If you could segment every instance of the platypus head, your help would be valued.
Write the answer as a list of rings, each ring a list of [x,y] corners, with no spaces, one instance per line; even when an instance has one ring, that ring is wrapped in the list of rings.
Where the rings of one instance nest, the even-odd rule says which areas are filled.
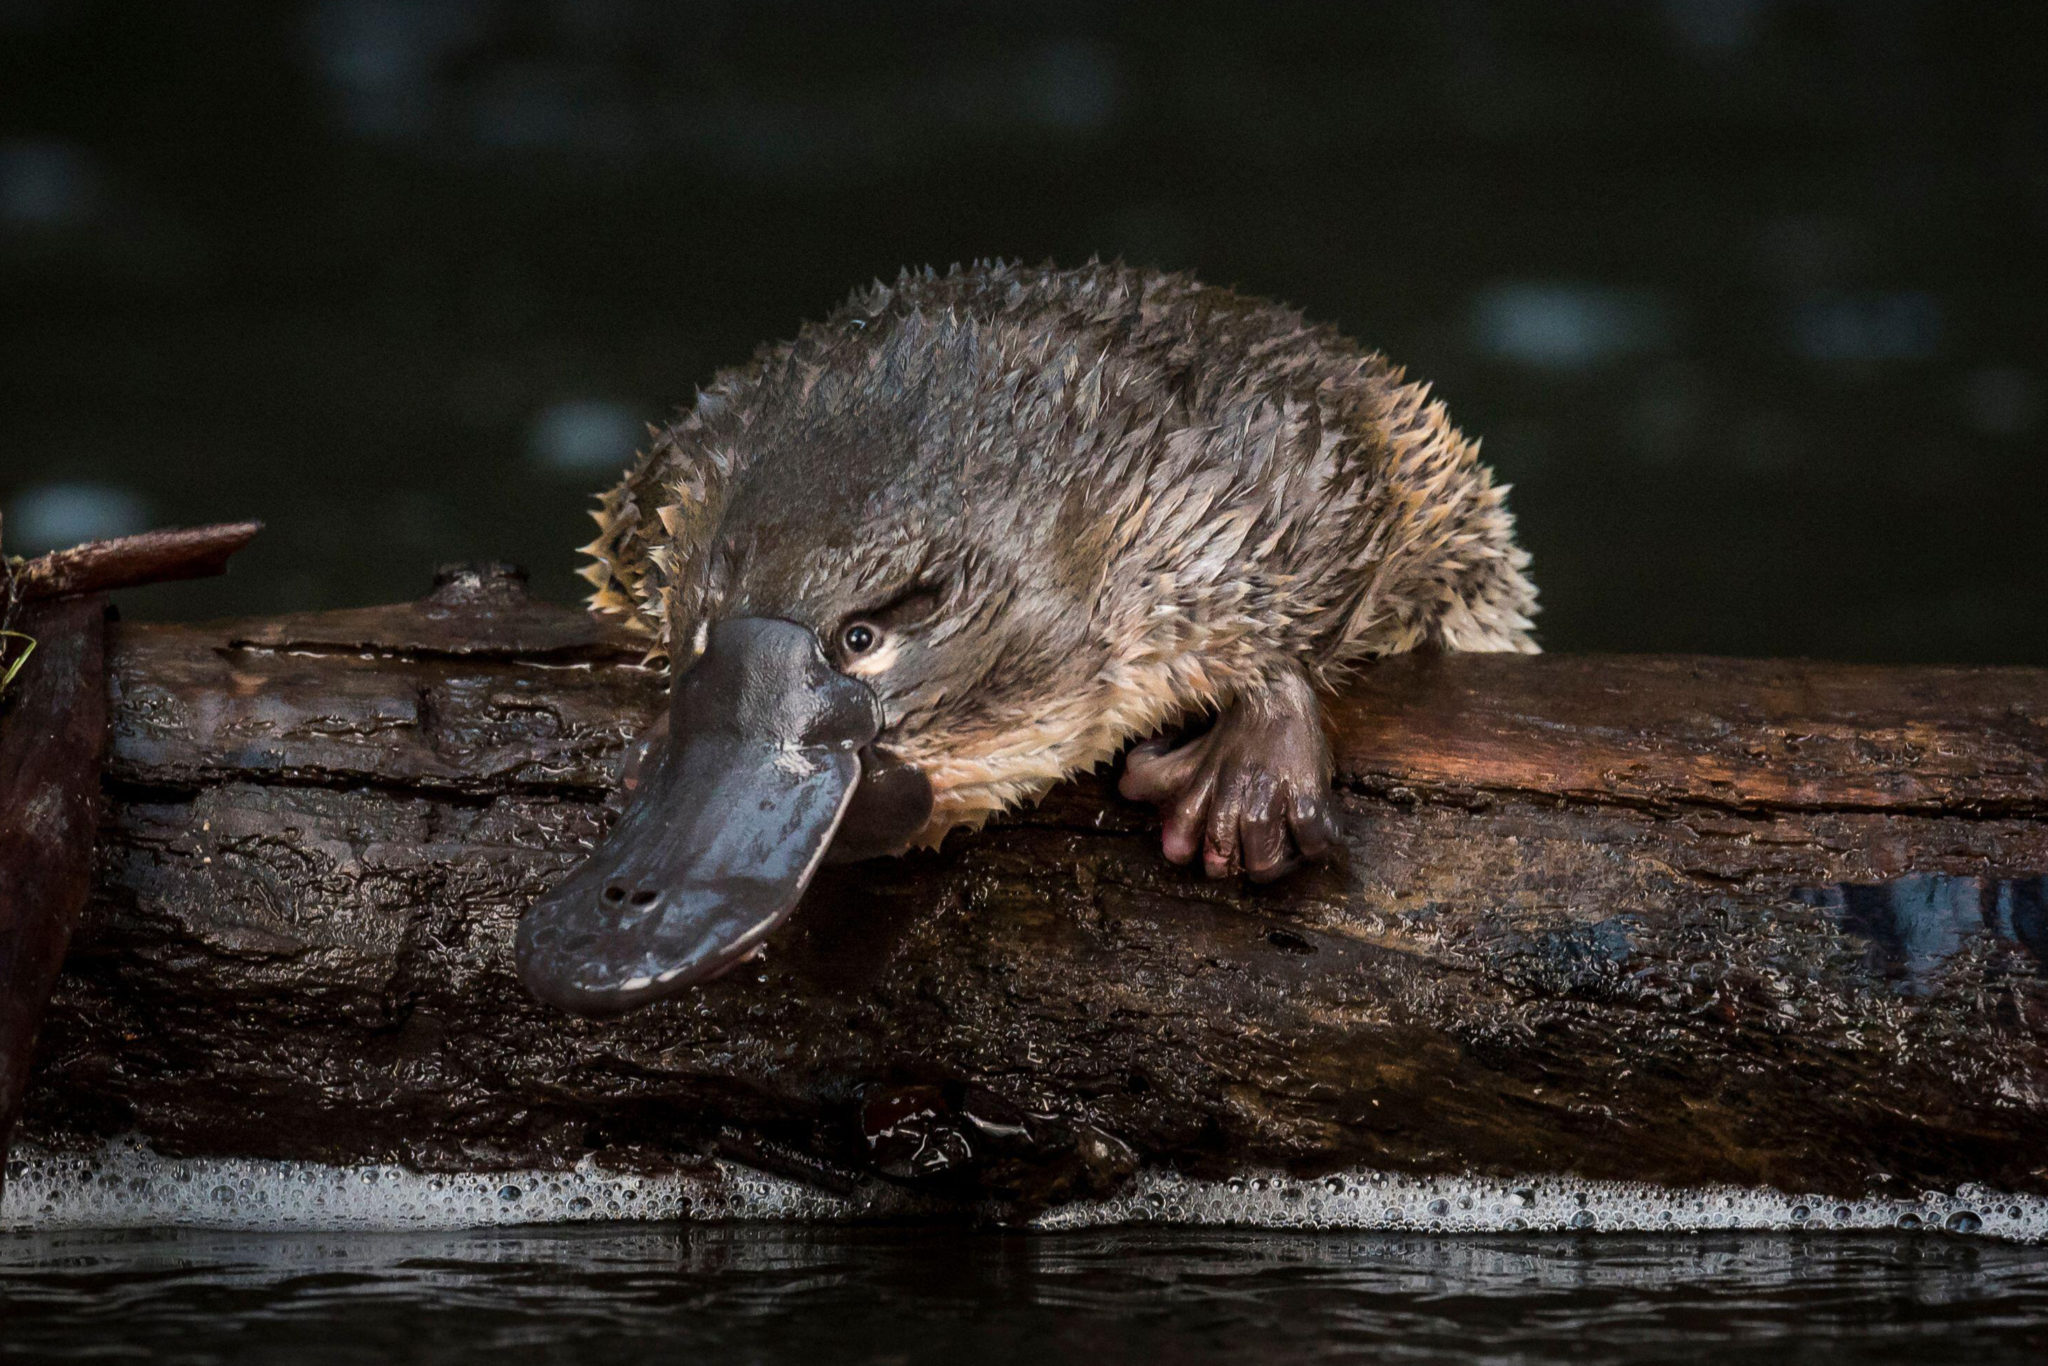
[[[899,340],[856,365],[807,332],[810,347],[699,398],[600,513],[598,605],[627,603],[665,644],[674,676],[665,734],[651,733],[627,781],[627,807],[596,851],[526,913],[517,938],[521,977],[542,1000],[585,1014],[630,1010],[716,976],[746,958],[791,911],[820,863],[900,852],[1042,790],[1071,765],[1072,748],[1050,738],[1096,724],[1088,694],[1102,652],[1087,645],[1100,557],[1083,550],[1054,460],[1036,477],[1016,454],[1016,406],[971,403],[983,362],[953,329]]]

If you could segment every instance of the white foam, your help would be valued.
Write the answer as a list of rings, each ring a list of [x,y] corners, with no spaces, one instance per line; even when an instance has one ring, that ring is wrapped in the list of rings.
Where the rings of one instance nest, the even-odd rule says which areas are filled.
[[[420,1173],[394,1166],[339,1167],[306,1162],[163,1157],[129,1138],[95,1153],[18,1153],[9,1166],[0,1229],[187,1227],[253,1230],[446,1230],[522,1224],[646,1220],[849,1222],[915,1214],[923,1205],[914,1195],[878,1183],[844,1197],[720,1160],[704,1171],[654,1175],[605,1170],[590,1161],[566,1171],[515,1170],[464,1174]],[[1267,1172],[1224,1181],[1195,1180],[1153,1169],[1116,1198],[1059,1205],[1028,1222],[1033,1229],[1056,1230],[1143,1223],[1276,1229],[1484,1233],[1919,1229],[2030,1243],[2048,1242],[2048,1198],[2004,1194],[1970,1185],[1904,1199],[1838,1199],[1747,1187],[1673,1188],[1557,1177],[1519,1180],[1406,1176],[1355,1171],[1307,1180]]]
[[[9,1162],[4,1199],[0,1199],[0,1229],[185,1227],[231,1229],[442,1230],[526,1224],[635,1220],[722,1220],[847,1221],[899,1212],[911,1203],[903,1194],[881,1186],[849,1198],[719,1160],[706,1172],[646,1174],[605,1170],[588,1160],[572,1170],[508,1170],[480,1173],[422,1173],[391,1165],[343,1167],[308,1162],[220,1158],[167,1158],[134,1139],[121,1139],[94,1153],[49,1153],[17,1150]]]
[[[1406,1176],[1377,1172],[1350,1172],[1306,1181],[1273,1173],[1218,1182],[1190,1180],[1170,1171],[1147,1171],[1117,1198],[1056,1208],[1033,1221],[1034,1228],[1065,1229],[1145,1222],[1204,1226],[1440,1232],[1688,1232],[1718,1230],[1936,1230],[2018,1242],[2048,1242],[2048,1198],[2003,1194],[1966,1183],[1952,1193],[1927,1191],[1912,1199],[1840,1199],[1747,1187],[1675,1188],[1561,1177],[1514,1180]]]

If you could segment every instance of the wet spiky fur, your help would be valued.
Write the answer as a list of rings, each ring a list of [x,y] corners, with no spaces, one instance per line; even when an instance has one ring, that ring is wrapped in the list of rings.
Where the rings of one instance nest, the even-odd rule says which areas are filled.
[[[1250,697],[1296,666],[1324,688],[1361,661],[1430,644],[1454,650],[1529,651],[1534,594],[1502,495],[1440,404],[1388,362],[1288,309],[1176,276],[1096,263],[1076,270],[997,265],[910,274],[858,293],[834,315],[718,377],[600,502],[591,605],[651,635],[654,654],[690,658],[708,620],[743,613],[797,619],[829,639],[845,619],[917,605],[882,658],[847,662],[883,698],[888,748],[928,771],[940,801],[929,839],[1030,798],[1178,717]]]

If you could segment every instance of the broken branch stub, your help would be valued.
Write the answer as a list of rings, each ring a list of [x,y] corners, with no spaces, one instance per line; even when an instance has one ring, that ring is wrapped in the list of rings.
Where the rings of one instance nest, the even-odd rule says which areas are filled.
[[[228,559],[261,531],[262,523],[250,521],[191,528],[159,530],[105,540],[93,541],[17,563],[13,570],[13,591],[22,602],[78,594],[104,592],[158,582],[214,576],[225,572]]]

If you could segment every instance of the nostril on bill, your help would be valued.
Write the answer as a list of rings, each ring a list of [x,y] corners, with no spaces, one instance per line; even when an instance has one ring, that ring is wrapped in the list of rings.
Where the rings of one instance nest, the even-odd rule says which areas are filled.
[[[644,889],[634,892],[630,899],[633,906],[644,907],[652,904],[657,898],[658,893],[650,889]]]
[[[626,895],[625,889],[617,884],[611,884],[606,887],[602,895],[606,902],[616,904],[622,902]]]

